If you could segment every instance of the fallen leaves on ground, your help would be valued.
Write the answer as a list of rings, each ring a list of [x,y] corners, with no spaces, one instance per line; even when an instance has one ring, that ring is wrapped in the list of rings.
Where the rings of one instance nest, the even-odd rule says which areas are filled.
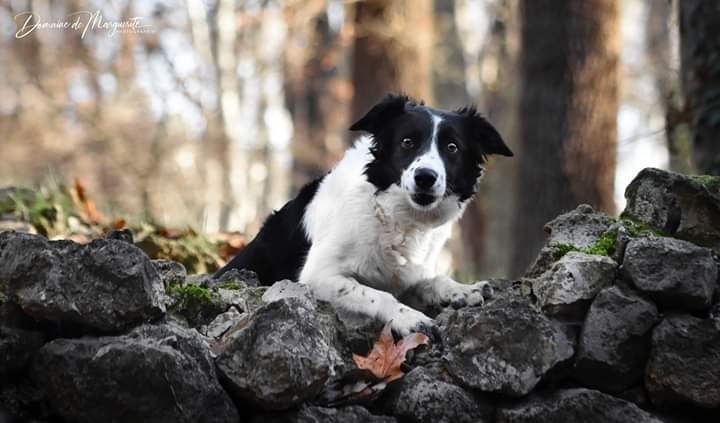
[[[424,344],[428,344],[429,340],[427,336],[421,333],[413,333],[408,335],[398,342],[394,342],[389,322],[383,329],[378,340],[366,358],[353,353],[353,359],[359,369],[367,369],[376,377],[387,383],[402,377],[405,373],[400,369],[405,360],[408,351]]]
[[[223,265],[245,246],[245,237],[239,233],[204,234],[189,228],[175,228],[162,225],[145,215],[142,220],[127,218],[103,213],[93,199],[91,193],[81,178],[75,178],[72,184],[68,186],[57,184],[36,190],[10,187],[0,189],[0,227],[31,230],[52,239],[68,239],[80,243],[86,243],[94,239],[102,237],[112,230],[130,229],[134,236],[135,244],[142,249],[153,259],[168,259],[180,262],[185,266],[189,274],[214,272]],[[30,225],[21,226],[24,222]]]

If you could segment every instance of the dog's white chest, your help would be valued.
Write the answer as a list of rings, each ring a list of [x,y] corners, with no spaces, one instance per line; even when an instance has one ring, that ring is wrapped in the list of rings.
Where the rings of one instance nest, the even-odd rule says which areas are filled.
[[[433,247],[432,243],[433,239],[432,229],[416,223],[400,214],[390,214],[380,204],[376,203],[374,208],[378,237],[377,242],[381,252],[382,260],[392,273],[400,267],[411,265],[424,265]]]
[[[422,265],[430,250],[430,237],[428,233],[415,228],[412,229],[402,228],[397,225],[390,225],[381,227],[378,240],[379,245],[385,256],[387,263],[395,267],[400,266],[405,266],[409,264]]]

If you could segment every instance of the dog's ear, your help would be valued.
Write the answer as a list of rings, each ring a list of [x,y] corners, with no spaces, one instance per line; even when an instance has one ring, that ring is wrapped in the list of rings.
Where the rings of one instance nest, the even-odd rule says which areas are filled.
[[[388,93],[360,119],[348,128],[352,131],[366,131],[370,133],[375,133],[380,128],[382,124],[404,112],[406,104],[413,102],[408,96],[398,94]]]
[[[480,143],[482,151],[484,155],[495,154],[506,156],[514,156],[513,152],[507,146],[498,131],[483,117],[479,114],[474,106],[467,106],[454,111],[464,118],[469,129],[469,134],[472,138]]]

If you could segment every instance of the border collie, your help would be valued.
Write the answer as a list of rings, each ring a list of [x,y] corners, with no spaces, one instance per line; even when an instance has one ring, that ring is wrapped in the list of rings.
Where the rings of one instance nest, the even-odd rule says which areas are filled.
[[[451,233],[451,225],[460,218],[466,206],[478,189],[486,156],[492,154],[513,156],[495,128],[470,106],[449,112],[428,107],[405,96],[389,94],[349,129],[369,133],[357,140],[332,171],[302,188],[297,197],[269,217],[254,240],[215,276],[234,268],[254,270],[264,285],[283,279],[292,279],[308,285],[316,297],[351,312],[363,313],[391,323],[392,329],[401,335],[420,330],[426,331],[434,326],[431,318],[398,300],[409,296],[420,305],[458,307],[481,304],[491,292],[487,283],[461,284],[446,276],[436,274],[435,263],[442,248]]]

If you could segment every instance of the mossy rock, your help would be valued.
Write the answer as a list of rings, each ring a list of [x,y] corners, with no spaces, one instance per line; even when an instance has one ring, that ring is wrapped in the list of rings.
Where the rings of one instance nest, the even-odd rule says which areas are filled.
[[[640,172],[628,186],[625,192],[627,205],[621,217],[637,222],[641,222],[667,235],[713,249],[717,255],[720,251],[720,176],[701,175],[689,176],[657,169],[647,168]]]
[[[669,236],[664,231],[631,216],[623,215],[617,219],[594,211],[590,206],[580,205],[577,209],[559,216],[544,227],[550,234],[546,245],[542,248],[533,264],[524,276],[531,278],[539,276],[570,252],[578,252],[592,255],[607,256],[618,262],[622,262],[624,247],[629,239],[650,236]],[[566,242],[577,239],[578,243]]]
[[[172,304],[169,308],[170,312],[178,314],[184,318],[191,326],[195,327],[207,324],[219,314],[225,311],[226,308],[222,301],[221,297],[217,291],[194,284],[187,284],[185,285],[172,285],[166,291],[172,300]]]
[[[708,175],[690,175],[689,178],[703,186],[705,189],[711,192],[716,192],[720,191],[720,176]]]

